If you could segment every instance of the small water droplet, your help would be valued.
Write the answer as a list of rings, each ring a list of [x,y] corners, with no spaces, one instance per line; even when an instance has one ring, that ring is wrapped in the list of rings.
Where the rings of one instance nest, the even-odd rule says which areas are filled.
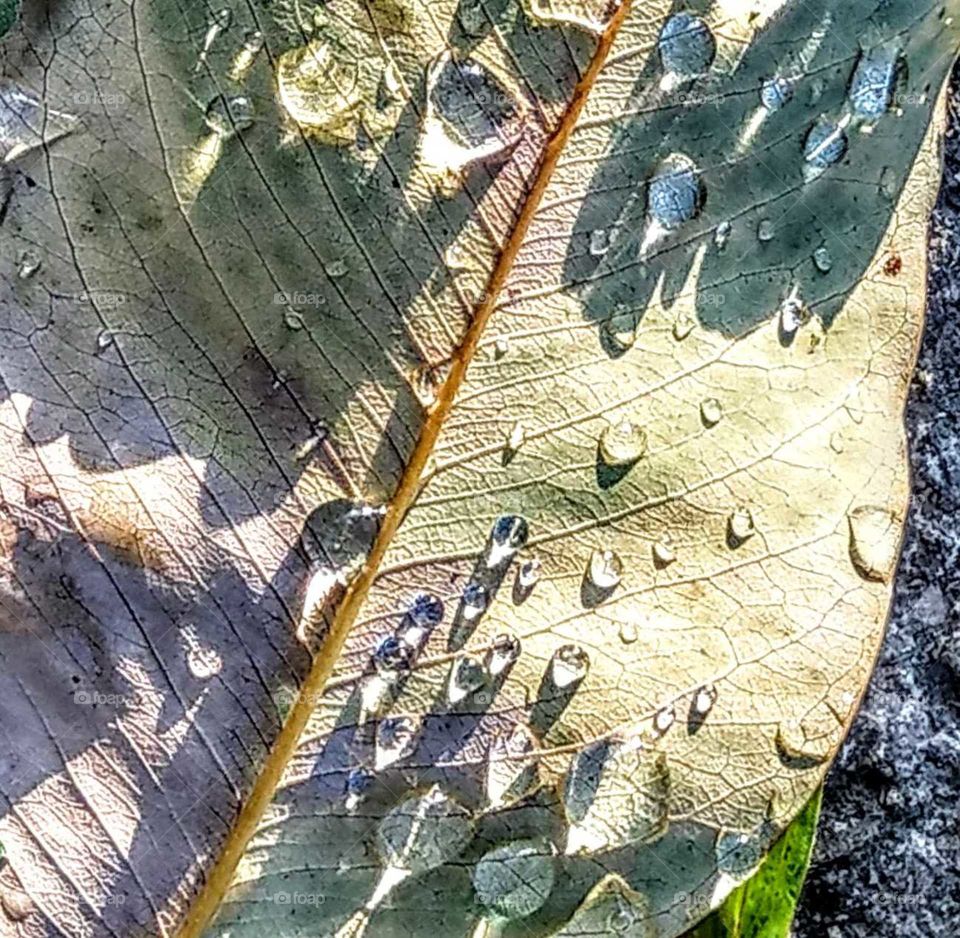
[[[112,329],[103,329],[98,332],[96,343],[97,345],[97,354],[101,353],[105,351],[113,345],[115,341],[115,335]]]
[[[665,229],[674,230],[697,215],[702,204],[703,194],[697,166],[690,158],[682,154],[672,154],[661,163],[657,171],[650,179],[648,189],[648,208],[651,218]]]
[[[292,330],[297,331],[303,329],[305,324],[302,315],[297,311],[288,308],[284,315],[284,321],[286,326]]]
[[[586,677],[590,665],[589,656],[579,645],[569,644],[561,647],[555,652],[551,660],[550,671],[550,678],[555,687],[559,689],[565,689],[579,683]]]
[[[665,734],[673,725],[676,719],[676,712],[674,706],[666,706],[657,711],[653,719],[653,724],[654,732],[659,736]]]
[[[476,620],[486,610],[488,603],[488,591],[482,584],[471,583],[464,590],[462,596],[462,617],[468,621]]]
[[[879,190],[884,197],[891,201],[896,198],[898,185],[898,176],[896,171],[890,166],[885,166],[881,172],[879,184]]]
[[[32,251],[24,251],[20,257],[18,272],[18,277],[23,280],[30,279],[40,268],[42,263],[39,255]]]
[[[780,308],[778,328],[782,337],[791,339],[802,325],[809,320],[810,315],[800,295],[799,285],[795,284],[788,296],[784,298]]]
[[[632,348],[636,340],[636,328],[635,317],[630,313],[617,313],[604,322],[602,327],[605,334],[613,348],[622,353]]]
[[[717,226],[714,236],[714,242],[718,250],[723,250],[732,232],[733,225],[728,221],[724,221]]]
[[[903,61],[896,46],[883,45],[876,48],[862,52],[851,80],[849,91],[849,99],[854,111],[862,117],[869,119],[877,119],[888,111],[892,103],[897,82],[903,67]]]
[[[506,672],[516,661],[519,657],[521,649],[520,640],[514,636],[504,633],[495,637],[490,648],[486,654],[484,665],[487,673],[491,678],[496,679]]]
[[[412,600],[397,631],[397,638],[415,653],[419,652],[426,643],[433,629],[442,620],[444,609],[442,601],[437,597],[427,593],[419,593]]]
[[[676,341],[682,341],[690,335],[695,327],[695,320],[687,314],[681,313],[677,318],[674,323],[672,331],[673,336]]]
[[[723,411],[721,403],[716,398],[710,398],[703,401],[700,406],[700,413],[702,422],[706,427],[711,428],[717,425],[721,420],[723,416]]]
[[[518,572],[518,581],[519,585],[523,591],[527,591],[532,590],[539,580],[541,575],[541,560],[534,558],[523,563]]]
[[[611,245],[611,237],[607,229],[600,228],[592,231],[590,235],[589,246],[589,253],[593,256],[597,257],[602,256],[607,253]]]
[[[449,676],[447,690],[447,697],[450,705],[456,705],[485,684],[487,677],[487,672],[482,663],[472,656],[463,656],[454,661]]]
[[[329,277],[336,279],[345,276],[349,270],[347,263],[342,259],[336,259],[325,266],[325,270]]]
[[[833,259],[829,249],[825,246],[820,246],[814,251],[813,260],[816,267],[821,273],[827,273],[832,269],[833,263]]]
[[[522,447],[526,440],[526,431],[522,424],[518,421],[512,427],[507,437],[505,448],[508,454],[513,455]]]
[[[410,645],[394,635],[389,635],[380,640],[374,649],[373,662],[378,673],[386,680],[395,681],[410,671],[413,663],[413,655]]]
[[[621,623],[619,631],[619,637],[624,644],[632,644],[636,642],[638,638],[638,631],[636,625],[631,621],[625,621]]]
[[[653,557],[655,565],[660,568],[666,567],[675,562],[676,558],[675,552],[671,542],[665,536],[655,543],[652,548]]]
[[[794,93],[793,83],[782,76],[776,76],[763,83],[760,94],[762,106],[770,112],[778,111],[791,101]]]
[[[375,771],[379,772],[412,754],[416,746],[417,739],[421,726],[420,717],[402,715],[385,717],[379,721],[376,731],[374,762]]]
[[[457,856],[472,838],[473,828],[471,816],[468,810],[441,791],[437,786],[422,796],[407,799],[391,810],[380,823],[377,834],[379,852],[387,866],[418,874],[438,867]]]
[[[237,132],[242,131],[252,126],[254,119],[254,108],[252,99],[245,95],[224,95],[220,94],[213,98],[207,106],[204,117],[207,126],[213,133],[225,138],[231,137]]]
[[[586,936],[628,938],[656,938],[659,930],[654,921],[651,903],[647,897],[633,890],[619,874],[613,873],[606,875],[590,892],[575,912],[569,922],[554,934],[552,938],[588,938]]]
[[[255,29],[245,33],[242,46],[231,63],[228,73],[228,78],[235,83],[241,83],[245,81],[253,65],[265,45],[263,33]]]
[[[207,28],[195,68],[195,72],[201,71],[213,46],[220,35],[231,25],[233,17],[230,8],[222,8],[213,12],[209,19]]]
[[[758,240],[762,242],[769,242],[775,237],[776,231],[774,224],[770,219],[763,219],[758,223],[757,234]]]
[[[195,628],[191,626],[184,626],[181,631],[185,646],[185,654],[187,666],[191,674],[199,680],[207,680],[219,674],[222,669],[222,659],[219,653],[214,649],[201,642]]]
[[[496,359],[501,359],[508,354],[510,347],[509,341],[506,337],[496,339],[494,346],[494,354]]]
[[[503,515],[498,518],[494,524],[490,536],[490,547],[486,559],[486,565],[488,569],[494,569],[512,558],[526,543],[529,533],[528,525],[525,519],[518,515]]]
[[[718,695],[716,687],[712,683],[701,687],[694,693],[693,707],[694,711],[698,716],[703,717],[710,713],[716,702]]]
[[[716,50],[716,44],[711,30],[701,18],[688,13],[677,13],[667,19],[659,35],[658,42],[658,50],[664,70],[685,80],[694,78],[702,74],[708,69],[714,58]]]
[[[612,590],[621,582],[623,571],[623,564],[621,559],[615,551],[608,549],[595,549],[592,553],[589,561],[588,574],[590,582],[598,589],[603,591]]]
[[[626,419],[622,419],[614,424],[608,424],[600,434],[598,446],[601,457],[609,467],[623,467],[633,465],[645,454],[647,446],[647,436],[646,432]]]
[[[740,546],[756,533],[753,516],[749,508],[741,507],[735,510],[728,519],[728,539],[732,546]]]
[[[888,510],[875,506],[858,506],[848,515],[850,556],[857,571],[865,580],[888,583],[895,569],[899,548],[900,530],[895,518]]]
[[[766,829],[765,824],[760,830],[753,834],[734,831],[722,832],[718,835],[715,846],[717,869],[738,880],[748,878],[763,859],[765,846],[768,841],[762,835],[762,830]]]
[[[848,141],[846,133],[841,125],[826,118],[821,118],[812,127],[807,135],[804,146],[804,158],[808,164],[819,169],[824,169],[835,164],[841,160],[847,151]]]
[[[487,852],[474,867],[472,878],[475,892],[482,905],[497,918],[510,921],[530,916],[544,905],[553,888],[555,880],[555,863],[552,850],[543,843],[528,840],[511,842]]]
[[[374,783],[375,777],[368,769],[361,767],[355,767],[348,774],[345,785],[345,809],[351,813],[357,809]]]

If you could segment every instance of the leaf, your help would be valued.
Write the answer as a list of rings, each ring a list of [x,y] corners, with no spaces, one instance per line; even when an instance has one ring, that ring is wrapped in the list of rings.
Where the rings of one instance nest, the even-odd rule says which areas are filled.
[[[91,935],[210,934],[469,934],[480,928],[547,934],[577,927],[577,907],[626,903],[629,928],[675,935],[724,897],[720,837],[748,833],[753,867],[814,790],[853,715],[882,635],[907,493],[901,410],[921,322],[925,221],[937,179],[938,94],[956,45],[956,18],[932,3],[700,3],[701,22],[665,3],[615,6],[600,0],[226,4],[64,2],[25,6],[4,41],[0,109],[0,263],[3,726],[16,728],[0,769],[3,909],[26,909],[35,930]],[[497,866],[533,870],[550,889],[496,891]],[[403,849],[384,856],[389,833],[406,824]],[[512,925],[501,912],[543,904]]]
[[[818,788],[813,797],[792,822],[764,860],[758,871],[746,882],[734,889],[717,911],[689,934],[688,938],[788,938],[796,907],[811,858],[822,798],[822,788]]]

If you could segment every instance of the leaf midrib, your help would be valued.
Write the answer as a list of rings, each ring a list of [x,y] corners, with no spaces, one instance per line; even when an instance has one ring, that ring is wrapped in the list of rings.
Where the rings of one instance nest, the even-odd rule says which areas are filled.
[[[364,567],[348,589],[292,707],[215,862],[190,906],[176,938],[199,938],[219,908],[247,846],[274,797],[285,768],[293,756],[300,737],[334,669],[347,638],[397,530],[420,490],[421,478],[491,316],[558,163],[607,58],[614,41],[632,7],[632,0],[621,0],[599,40],[588,67],[577,84],[556,131],[546,143],[534,183],[524,201],[514,227],[490,275],[488,286],[459,347],[453,354],[447,378],[439,390],[434,408],[428,413]]]

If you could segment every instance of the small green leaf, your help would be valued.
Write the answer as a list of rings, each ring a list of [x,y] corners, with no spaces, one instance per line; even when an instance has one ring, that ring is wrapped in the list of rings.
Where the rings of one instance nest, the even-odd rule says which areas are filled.
[[[787,938],[801,890],[809,867],[822,800],[822,788],[819,788],[774,847],[755,875],[732,892],[720,908],[697,928],[688,934],[687,938]]]

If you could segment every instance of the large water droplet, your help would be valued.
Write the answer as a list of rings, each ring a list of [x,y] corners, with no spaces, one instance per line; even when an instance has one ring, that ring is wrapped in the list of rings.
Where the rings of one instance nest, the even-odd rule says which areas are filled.
[[[472,838],[472,819],[467,809],[442,792],[437,786],[423,795],[405,800],[390,811],[381,821],[377,831],[377,841],[380,854],[387,866],[404,870],[411,874],[417,874],[436,868],[456,857]]]
[[[373,663],[378,673],[386,679],[394,681],[410,671],[413,663],[414,654],[411,646],[395,634],[382,638],[375,648],[373,655]]]
[[[553,655],[550,666],[550,678],[555,687],[562,690],[578,684],[585,678],[588,671],[590,662],[587,654],[579,645],[569,644],[560,647]]]
[[[511,558],[523,547],[527,540],[529,532],[527,522],[523,517],[516,515],[503,515],[497,519],[493,526],[490,537],[490,547],[486,560],[486,566],[492,570]]]
[[[591,584],[601,591],[613,590],[621,581],[623,572],[623,564],[621,558],[612,550],[607,549],[603,550],[597,549],[591,553],[588,569],[588,576]]]
[[[375,771],[379,772],[412,754],[416,746],[421,726],[421,718],[417,716],[400,715],[385,717],[379,721],[376,731],[374,762]]]
[[[877,119],[889,110],[892,103],[899,75],[903,68],[903,61],[896,46],[884,45],[862,53],[851,80],[849,91],[849,99],[855,112],[862,117],[869,119]]]
[[[779,110],[788,104],[792,98],[794,93],[793,83],[782,76],[776,76],[763,83],[760,94],[762,104],[765,109],[772,112]]]
[[[850,557],[857,571],[864,579],[884,583],[889,581],[895,568],[899,549],[900,529],[895,517],[886,509],[869,505],[856,507],[848,516]]]
[[[447,697],[450,705],[456,705],[484,685],[487,679],[487,672],[483,664],[473,656],[463,656],[454,661],[449,675],[447,689]]]
[[[762,860],[769,841],[764,832],[770,830],[765,824],[755,832],[748,833],[732,831],[721,832],[717,838],[715,847],[717,866],[719,871],[728,875],[739,881],[750,876]]]
[[[607,425],[599,436],[599,452],[604,462],[610,467],[624,467],[633,465],[645,454],[647,446],[647,435],[645,430],[626,419],[622,419],[615,423]]]
[[[635,891],[617,874],[611,873],[604,877],[591,891],[577,909],[569,922],[553,934],[552,938],[652,938],[657,938],[658,931],[649,898]]]
[[[569,825],[565,854],[572,855],[616,849],[631,843],[647,843],[657,840],[666,832],[669,791],[669,774],[664,753],[645,748],[636,733],[591,744],[577,754],[570,766],[564,787],[564,805]]]
[[[841,160],[847,151],[848,141],[844,128],[839,124],[826,118],[821,118],[813,126],[808,133],[804,146],[804,158],[808,164],[818,169],[824,169],[835,164]]]
[[[694,78],[704,73],[712,63],[716,50],[716,44],[711,30],[701,18],[683,11],[672,16],[665,22],[658,39],[658,49],[663,67],[669,73],[685,80]]]
[[[619,630],[619,637],[624,644],[634,644],[638,639],[638,631],[635,623],[628,620],[621,623]]]
[[[462,615],[465,620],[472,621],[478,618],[486,610],[488,603],[488,592],[482,584],[471,583],[464,590],[462,596]]]
[[[0,79],[0,164],[9,164],[30,151],[50,143],[72,132],[77,127],[77,117],[50,108],[44,102],[8,80]]]
[[[648,191],[648,210],[652,219],[665,229],[674,230],[697,215],[702,204],[702,189],[696,164],[683,154],[672,154],[665,159],[649,182]]]
[[[434,595],[421,592],[416,595],[411,602],[398,629],[397,637],[416,653],[424,646],[431,633],[443,618],[444,608],[442,601]]]
[[[207,126],[213,133],[225,138],[250,127],[254,121],[254,108],[252,99],[245,95],[218,95],[211,100],[206,109],[204,117]]]
[[[541,842],[529,840],[508,843],[485,854],[476,865],[473,872],[473,883],[478,899],[495,917],[510,920],[520,919],[531,915],[542,907],[552,891],[555,880],[555,863],[552,848]]]
[[[591,232],[589,243],[589,252],[591,256],[598,257],[602,256],[607,253],[611,245],[612,239],[611,233],[606,229],[600,228]]]
[[[517,801],[531,791],[537,780],[537,762],[535,757],[538,747],[537,742],[531,731],[524,724],[517,724],[511,728],[503,730],[492,736],[489,744],[485,784],[486,797],[490,808],[498,808]]]
[[[723,416],[723,411],[722,406],[716,398],[710,398],[703,401],[700,406],[700,413],[702,422],[706,427],[711,428],[717,425],[721,420]]]
[[[666,706],[657,711],[653,719],[653,727],[654,733],[658,736],[662,736],[674,725],[676,718],[676,712],[674,706]]]
[[[827,273],[832,269],[833,263],[833,259],[829,249],[825,246],[820,246],[814,251],[813,260],[816,267],[821,273]]]
[[[511,459],[523,445],[526,440],[526,431],[522,423],[518,421],[511,428],[507,436],[505,447],[505,454],[508,459]]]
[[[487,672],[491,678],[496,679],[506,672],[516,661],[520,655],[521,645],[517,637],[504,633],[495,637],[486,655],[484,665]]]
[[[675,340],[679,342],[685,340],[692,332],[696,324],[694,318],[685,313],[680,313],[675,321],[672,329],[672,333]]]

